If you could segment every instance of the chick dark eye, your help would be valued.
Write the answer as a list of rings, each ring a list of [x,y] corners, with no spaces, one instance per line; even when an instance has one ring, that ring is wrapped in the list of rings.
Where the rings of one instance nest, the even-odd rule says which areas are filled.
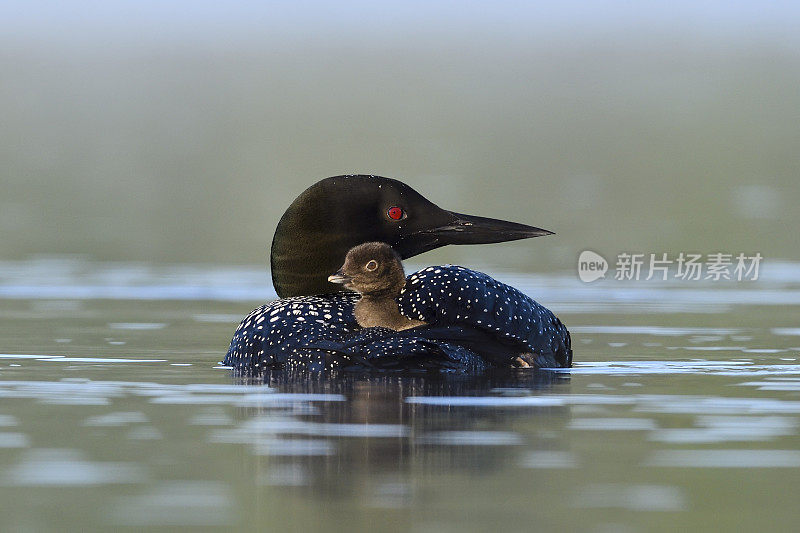
[[[370,260],[365,266],[366,270],[371,271],[373,271],[377,269],[378,265],[378,263],[374,260]]]
[[[404,210],[400,207],[396,206],[391,206],[387,211],[387,217],[393,220],[401,220],[405,218],[406,214]]]

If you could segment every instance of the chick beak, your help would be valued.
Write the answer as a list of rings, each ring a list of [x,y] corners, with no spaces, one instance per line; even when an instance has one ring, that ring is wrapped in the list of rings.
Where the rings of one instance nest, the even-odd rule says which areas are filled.
[[[341,284],[346,284],[351,281],[351,277],[346,275],[340,270],[333,274],[328,277],[328,281],[332,283]]]

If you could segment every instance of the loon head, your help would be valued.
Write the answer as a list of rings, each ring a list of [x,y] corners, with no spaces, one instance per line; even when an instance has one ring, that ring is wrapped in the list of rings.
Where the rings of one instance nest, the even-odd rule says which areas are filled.
[[[502,242],[552,234],[552,232],[523,224],[457,213],[442,209],[402,182],[384,177],[360,175],[325,178],[311,186],[293,201],[278,223],[271,249],[271,270],[274,287],[279,297],[329,294],[341,289],[328,280],[328,275],[339,267],[350,248],[365,242],[386,242],[404,259],[449,244],[478,244]]]
[[[406,280],[400,256],[386,243],[378,242],[369,242],[354,247],[348,251],[341,269],[328,277],[328,281],[333,283],[342,284],[347,288],[355,291],[364,296],[377,296],[391,298],[398,296],[405,284]]]

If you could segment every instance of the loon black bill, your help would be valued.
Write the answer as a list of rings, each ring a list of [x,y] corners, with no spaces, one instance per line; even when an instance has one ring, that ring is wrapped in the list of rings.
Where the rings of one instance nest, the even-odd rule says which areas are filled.
[[[552,231],[524,224],[497,219],[452,212],[447,211],[454,219],[447,224],[424,230],[418,233],[435,235],[441,238],[443,243],[450,244],[488,244],[555,234]]]

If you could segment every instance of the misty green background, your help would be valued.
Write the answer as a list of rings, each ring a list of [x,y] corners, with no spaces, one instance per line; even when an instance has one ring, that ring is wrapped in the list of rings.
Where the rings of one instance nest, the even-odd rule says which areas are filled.
[[[677,4],[674,13],[654,5],[635,7],[613,2],[524,5],[499,3],[497,8],[413,3],[394,16],[389,9],[356,4],[335,7],[312,2],[300,7],[242,2],[224,8],[205,3],[121,3],[124,9],[77,2],[69,9],[54,3],[10,4],[0,43],[0,259],[19,259],[41,254],[83,254],[98,260],[266,264],[274,227],[288,203],[315,180],[343,173],[372,173],[402,179],[445,208],[534,224],[557,232],[556,236],[523,243],[438,250],[419,262],[451,261],[527,270],[572,269],[579,252],[587,247],[611,257],[618,252],[761,252],[767,259],[800,260],[797,237],[800,165],[800,40],[793,31],[800,11],[790,4]]]

